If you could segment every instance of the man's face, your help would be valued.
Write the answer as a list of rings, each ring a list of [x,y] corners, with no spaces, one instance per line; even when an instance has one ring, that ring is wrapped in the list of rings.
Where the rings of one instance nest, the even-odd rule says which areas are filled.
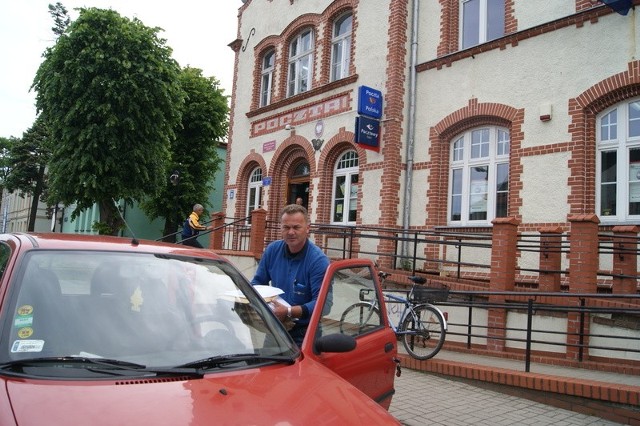
[[[292,214],[283,214],[281,220],[281,224],[282,238],[285,242],[292,253],[297,253],[304,247],[309,231],[309,224],[306,222],[305,217],[302,213],[296,213]]]

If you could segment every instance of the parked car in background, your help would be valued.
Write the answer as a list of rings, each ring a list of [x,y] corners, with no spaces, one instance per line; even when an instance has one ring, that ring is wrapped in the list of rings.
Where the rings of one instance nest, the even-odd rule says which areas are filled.
[[[0,425],[147,424],[157,425],[262,424],[343,424],[356,425],[399,424],[387,411],[394,391],[397,342],[383,314],[380,325],[356,337],[339,333],[339,319],[345,307],[357,300],[363,288],[381,294],[373,263],[366,260],[349,260],[330,264],[303,346],[297,347],[262,297],[231,263],[210,251],[170,244],[113,237],[95,237],[66,234],[0,234]]]

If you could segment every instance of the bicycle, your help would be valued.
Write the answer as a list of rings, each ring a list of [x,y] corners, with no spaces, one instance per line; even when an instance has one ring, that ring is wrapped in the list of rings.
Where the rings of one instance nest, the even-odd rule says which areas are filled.
[[[441,310],[429,302],[442,301],[448,298],[448,288],[431,288],[422,286],[426,281],[424,277],[412,276],[408,278],[414,283],[406,298],[383,292],[385,301],[404,304],[404,309],[398,320],[397,326],[393,322],[391,316],[387,313],[390,325],[397,337],[401,339],[405,348],[409,355],[418,360],[426,360],[435,356],[441,349],[445,341],[447,326],[445,317]],[[381,323],[379,304],[376,297],[368,298],[368,295],[373,289],[360,289],[360,301],[347,307],[341,316],[340,323],[340,329],[342,333],[357,330],[354,334],[359,334]],[[390,274],[380,271],[378,274],[381,279],[381,285]]]

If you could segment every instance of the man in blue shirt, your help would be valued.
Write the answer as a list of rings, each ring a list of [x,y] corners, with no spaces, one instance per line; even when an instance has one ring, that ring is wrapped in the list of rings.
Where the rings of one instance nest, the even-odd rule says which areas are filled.
[[[270,285],[282,289],[284,293],[280,296],[291,306],[275,304],[274,314],[283,322],[293,320],[295,324],[289,333],[297,344],[301,345],[312,313],[315,307],[325,273],[329,265],[329,260],[322,250],[308,239],[310,224],[306,208],[295,203],[284,207],[282,211],[281,222],[282,239],[271,243],[264,252],[252,281],[252,285]]]

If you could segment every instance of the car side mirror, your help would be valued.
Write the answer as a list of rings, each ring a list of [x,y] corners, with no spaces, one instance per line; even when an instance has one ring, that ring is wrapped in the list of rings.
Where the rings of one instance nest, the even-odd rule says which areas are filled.
[[[329,352],[348,352],[354,350],[356,347],[357,343],[355,338],[351,336],[343,334],[335,333],[318,338],[315,342],[314,350],[316,353]]]

